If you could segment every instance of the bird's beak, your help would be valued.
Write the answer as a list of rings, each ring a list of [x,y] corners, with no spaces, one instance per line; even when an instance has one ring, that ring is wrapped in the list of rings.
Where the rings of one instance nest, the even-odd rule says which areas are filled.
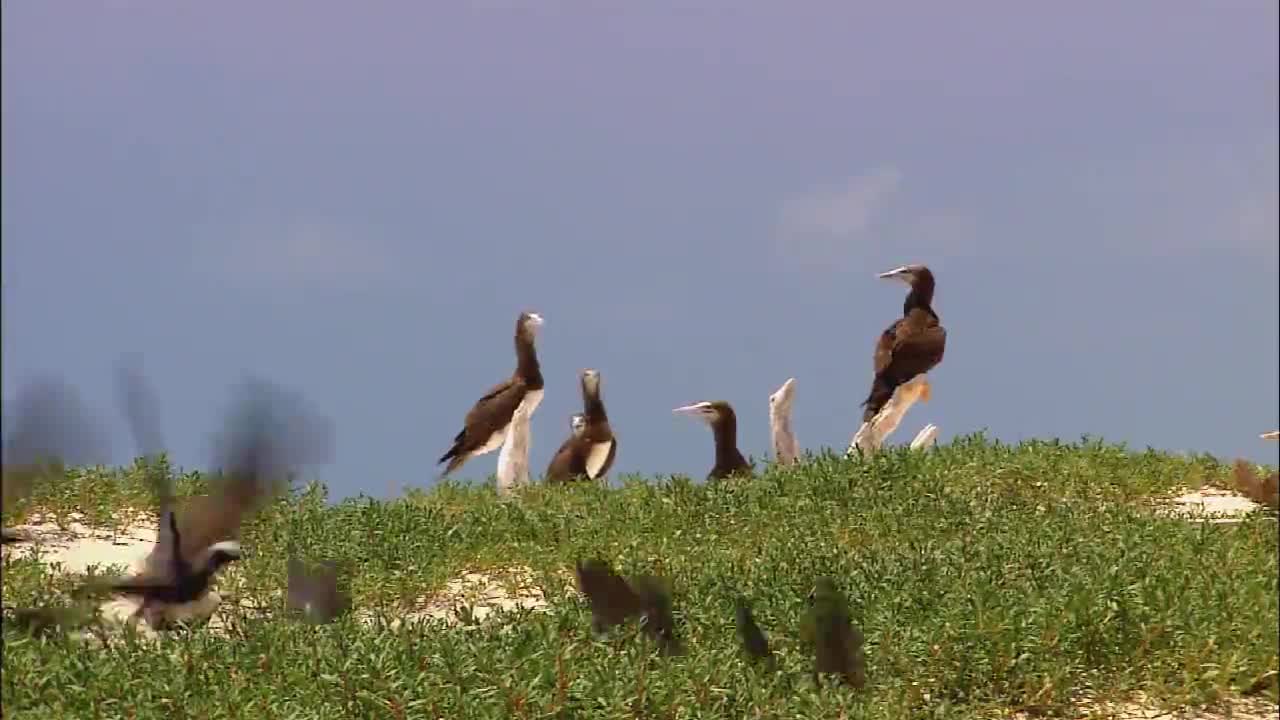
[[[791,393],[795,383],[795,378],[790,378],[770,396],[770,401],[777,402],[787,397]]]
[[[680,407],[673,410],[673,414],[704,416],[707,412],[709,406],[703,403],[697,403]]]
[[[889,271],[881,273],[877,276],[881,279],[900,280],[910,282],[912,276],[912,272],[909,266],[902,266]]]

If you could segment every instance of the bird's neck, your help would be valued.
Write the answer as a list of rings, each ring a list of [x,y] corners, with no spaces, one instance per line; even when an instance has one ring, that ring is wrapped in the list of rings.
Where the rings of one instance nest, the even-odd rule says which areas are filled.
[[[517,362],[516,374],[524,380],[530,387],[537,389],[543,387],[543,378],[540,370],[540,366],[533,341],[525,338],[518,334],[515,339]]]
[[[583,392],[584,412],[584,416],[589,423],[594,422],[607,422],[607,414],[603,403],[598,393],[590,392],[584,388]]]
[[[904,317],[909,315],[915,310],[922,310],[931,315],[936,316],[931,306],[934,293],[934,285],[932,281],[922,278],[914,285],[904,301],[903,312]]]
[[[736,446],[736,418],[729,416],[720,419],[713,427],[716,452],[716,467],[731,467],[736,465],[741,455]]]

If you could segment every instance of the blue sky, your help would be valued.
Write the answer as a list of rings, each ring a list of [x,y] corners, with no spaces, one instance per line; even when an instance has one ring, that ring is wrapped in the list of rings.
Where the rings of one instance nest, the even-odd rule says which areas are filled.
[[[579,405],[578,369],[598,367],[620,446],[615,472],[705,474],[712,465],[711,433],[671,408],[703,399],[728,399],[739,411],[741,449],[759,458],[768,451],[767,396],[789,376],[797,377],[795,425],[802,448],[847,444],[868,386],[874,337],[900,312],[903,291],[874,274],[906,262],[928,262],[939,278],[935,305],[949,331],[947,358],[933,374],[934,400],[909,414],[895,441],[933,421],[946,438],[984,428],[1002,440],[1092,434],[1135,444],[1276,462],[1276,446],[1256,436],[1279,425],[1277,3],[1267,0],[1040,3],[671,3],[395,2],[148,3],[119,1],[3,5],[3,166],[4,398],[37,373],[55,373],[74,383],[111,433],[112,461],[127,462],[134,447],[114,400],[112,368],[123,353],[139,352],[160,399],[166,437],[178,463],[204,466],[234,385],[248,372],[300,391],[334,423],[333,461],[312,471],[338,497],[428,484],[470,404],[512,370],[514,317],[527,307],[546,318],[539,345],[548,392],[533,421],[532,467],[544,469]],[[464,466],[462,478],[491,474],[497,452]]]

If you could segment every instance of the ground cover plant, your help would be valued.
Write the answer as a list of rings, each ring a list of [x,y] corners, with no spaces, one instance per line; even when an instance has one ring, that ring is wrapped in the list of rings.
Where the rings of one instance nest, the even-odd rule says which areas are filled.
[[[1278,667],[1277,524],[1262,510],[1227,525],[1193,522],[1152,511],[1156,499],[1205,483],[1229,486],[1230,468],[1212,458],[1133,451],[1096,441],[998,444],[974,435],[924,452],[886,451],[862,461],[812,454],[790,468],[770,467],[751,480],[706,484],[686,478],[624,478],[613,488],[536,486],[505,502],[487,485],[444,484],[385,502],[360,497],[329,505],[321,487],[309,485],[266,509],[244,528],[245,558],[218,581],[226,629],[197,628],[166,633],[158,644],[121,635],[91,652],[81,640],[31,638],[5,623],[2,686],[5,717],[262,718],[987,718],[1018,711],[1051,716],[1065,713],[1082,697],[1123,698],[1138,690],[1164,703],[1201,705],[1251,689],[1276,702],[1275,685],[1257,682]],[[683,655],[664,658],[632,624],[593,640],[587,603],[572,590],[575,559],[604,557],[622,574],[653,573],[670,578]],[[396,623],[456,575],[519,566],[531,568],[548,601],[546,612],[523,610],[467,625]],[[834,577],[866,639],[867,683],[863,690],[812,684],[812,654],[799,641],[798,623],[819,575]],[[123,522],[121,509],[151,507],[141,465],[124,470],[70,469],[64,482],[40,488],[11,513],[82,511],[88,523]],[[314,558],[333,558],[348,569],[355,611],[335,624],[315,626],[285,619],[279,611],[289,543]],[[40,603],[72,583],[44,564],[7,553],[3,569],[6,606]],[[734,626],[735,595],[746,595],[777,656],[776,673],[747,661]],[[180,494],[199,491],[203,479],[191,473],[176,483]]]

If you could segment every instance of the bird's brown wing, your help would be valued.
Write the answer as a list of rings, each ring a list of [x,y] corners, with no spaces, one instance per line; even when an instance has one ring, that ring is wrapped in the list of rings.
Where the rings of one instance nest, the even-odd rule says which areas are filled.
[[[905,382],[916,375],[926,372],[941,362],[945,349],[946,331],[931,314],[914,310],[910,315],[896,321],[881,334],[876,346],[874,362],[876,375],[890,376],[898,382]]]
[[[593,617],[593,624],[599,632],[625,621],[632,616],[639,615],[644,609],[642,599],[626,580],[612,570],[607,563],[600,560],[590,560],[577,563],[576,572],[579,589],[589,600]]]
[[[883,331],[877,340],[873,357],[874,374],[882,373],[889,365],[892,359],[895,346],[898,341],[898,331],[905,323],[900,318]]]
[[[513,377],[491,388],[468,412],[464,420],[464,427],[455,442],[459,455],[463,455],[485,444],[493,434],[508,425],[524,396],[525,384],[517,378]]]
[[[544,479],[548,482],[564,482],[572,480],[575,476],[585,474],[585,467],[583,467],[582,438],[571,435],[562,444],[556,452],[548,466]]]

